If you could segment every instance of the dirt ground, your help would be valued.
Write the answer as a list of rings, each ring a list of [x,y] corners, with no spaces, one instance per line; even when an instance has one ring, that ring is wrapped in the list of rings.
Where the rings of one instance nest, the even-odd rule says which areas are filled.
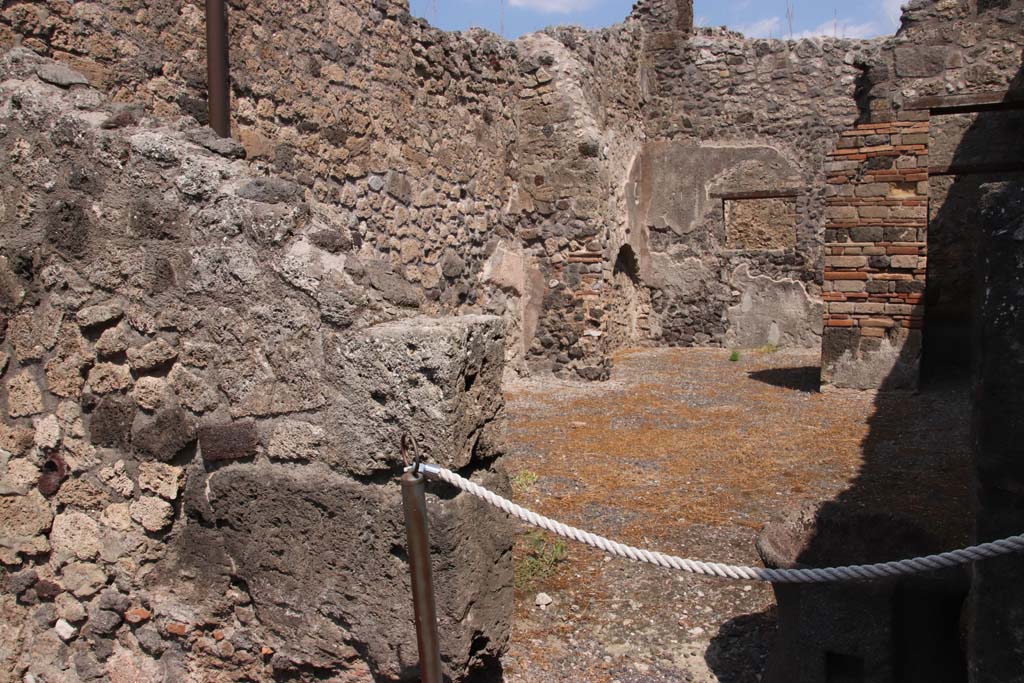
[[[506,462],[519,503],[545,515],[627,543],[698,559],[759,565],[753,542],[760,528],[775,515],[811,502],[832,500],[912,518],[951,547],[966,540],[970,523],[968,456],[969,405],[964,387],[953,383],[919,393],[818,392],[817,352],[745,352],[734,362],[724,350],[660,349],[621,352],[609,383],[576,383],[551,379],[519,381],[508,388],[511,448]],[[760,680],[775,629],[771,586],[696,577],[613,558],[523,527],[516,547],[517,601],[512,643],[500,679],[517,683],[678,681],[744,683]],[[536,605],[542,592],[552,600],[544,609]]]

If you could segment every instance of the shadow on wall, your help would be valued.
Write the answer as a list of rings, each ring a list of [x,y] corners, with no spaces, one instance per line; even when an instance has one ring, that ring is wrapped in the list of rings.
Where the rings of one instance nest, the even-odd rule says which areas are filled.
[[[923,574],[908,581],[807,587],[775,586],[779,609],[736,618],[723,625],[707,650],[706,661],[722,683],[763,680],[769,683],[960,683],[968,681],[968,629],[975,628],[971,657],[972,681],[1024,681],[1024,665],[1013,657],[1024,645],[1024,634],[1013,635],[1009,603],[998,604],[996,588],[972,599],[977,611],[972,624],[965,606],[971,576],[966,568]],[[862,466],[853,484],[834,499],[812,509],[794,510],[787,519],[773,522],[759,538],[758,549],[768,564],[779,566],[820,566],[887,561],[960,547],[973,539],[975,527],[971,482],[977,480],[971,454],[984,435],[971,433],[972,394],[967,376],[936,364],[938,381],[927,382],[918,393],[892,391],[892,375],[880,388],[862,445]],[[1019,533],[1024,516],[1020,496],[1006,501],[1005,490],[1024,490],[1024,475],[1014,475],[1011,462],[1000,480],[1001,494],[980,502],[985,507],[1001,500],[1002,511],[977,510],[981,540],[992,540],[994,533]],[[932,220],[944,220],[944,213],[985,204],[981,196],[993,186],[972,178],[954,183],[949,199]],[[953,156],[956,163],[991,145],[987,131],[996,112],[980,114],[965,133]],[[775,621],[777,627],[766,672],[736,669],[736,649],[762,649]],[[793,388],[805,388],[803,368],[788,372],[766,371],[753,379]],[[1024,564],[1018,557],[999,567],[1003,600],[1012,600],[1013,583],[1007,570]],[[1004,173],[983,178],[1024,188],[1024,173]],[[986,388],[977,373],[982,361],[977,343],[972,350],[975,387]],[[985,249],[975,255],[980,278],[984,276]],[[973,398],[985,409],[986,395],[977,391]],[[999,524],[984,525],[985,516],[998,517]],[[1024,72],[1021,68],[1013,83],[1021,88]],[[981,674],[979,662],[982,656],[990,658]],[[982,303],[976,298],[972,310],[976,317]],[[975,414],[975,430],[986,421]]]
[[[922,345],[922,383],[941,381],[953,374],[967,376],[970,371],[972,319],[974,315],[975,281],[974,265],[980,234],[981,211],[979,201],[984,185],[1013,178],[1015,174],[1004,170],[1015,167],[1020,170],[1024,156],[1024,110],[970,115],[932,116],[933,130],[957,132],[961,126],[966,127],[966,134],[948,157],[940,147],[949,134],[933,133],[932,165],[949,165],[958,173],[932,178],[931,202],[933,206],[942,202],[930,217],[928,233],[928,281],[925,296],[925,321]],[[993,168],[1005,169],[992,173]]]

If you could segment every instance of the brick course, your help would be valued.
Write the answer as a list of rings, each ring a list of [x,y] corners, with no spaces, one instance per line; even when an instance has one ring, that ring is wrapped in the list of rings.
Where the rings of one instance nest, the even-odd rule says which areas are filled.
[[[822,383],[845,386],[849,383],[835,371],[842,358],[858,361],[879,350],[884,339],[899,354],[909,338],[916,339],[923,324],[923,297],[927,264],[928,185],[928,120],[862,124],[842,133],[826,167],[829,194],[825,219],[826,239],[823,289],[825,349],[823,354]],[[876,377],[879,385],[885,378]]]

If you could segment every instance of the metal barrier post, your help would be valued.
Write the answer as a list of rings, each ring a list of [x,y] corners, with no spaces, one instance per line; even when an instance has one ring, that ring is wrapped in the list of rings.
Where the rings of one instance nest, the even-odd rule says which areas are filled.
[[[430,557],[425,492],[426,477],[414,468],[402,476],[401,482],[403,505],[407,535],[416,630],[422,683],[442,683],[442,672]]]
[[[229,71],[227,17],[225,0],[206,0],[207,73],[209,126],[221,137],[230,137]]]

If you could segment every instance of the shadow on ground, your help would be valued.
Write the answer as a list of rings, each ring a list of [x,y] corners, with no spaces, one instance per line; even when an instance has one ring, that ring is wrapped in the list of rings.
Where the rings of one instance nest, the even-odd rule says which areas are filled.
[[[749,372],[748,376],[752,379],[773,386],[811,393],[820,391],[820,366],[804,366],[802,367],[792,367],[774,368]]]
[[[762,678],[765,659],[772,639],[776,630],[776,609],[770,609],[762,612],[740,616],[725,623],[711,642],[705,654],[708,665],[721,683],[759,683]]]
[[[861,446],[863,465],[850,487],[818,509],[813,534],[794,559],[798,567],[885,561],[961,547],[972,540],[975,518],[970,489],[975,476],[971,455],[971,377],[963,371],[969,357],[979,363],[979,350],[961,342],[951,346],[949,328],[933,315],[925,327],[921,351],[924,361],[920,392],[896,391],[884,381]],[[967,570],[960,568],[887,585],[881,582],[823,588],[775,590],[781,602],[776,611],[741,616],[724,623],[707,651],[706,661],[720,682],[812,683],[838,681],[898,681],[902,683],[967,682],[967,623],[963,616],[969,581]],[[1024,173],[957,175],[930,225],[959,225],[955,212],[977,212],[987,182],[1024,180]],[[987,133],[997,113],[982,113],[966,131],[952,159],[963,168],[997,153],[998,138]],[[809,367],[750,372],[751,379],[802,391],[813,391]],[[954,261],[954,242],[929,234],[929,281],[944,282],[943,263]],[[826,520],[835,515],[851,515],[894,532],[878,535],[878,528],[851,534],[849,543],[835,544],[835,527]],[[751,662],[768,641],[773,643],[766,672],[738,670],[736,649],[746,651]],[[960,307],[967,312],[953,322],[962,327],[974,326],[971,313],[980,307],[979,288]],[[902,362],[917,363],[919,350],[907,344]],[[869,537],[884,539],[870,548],[856,541]],[[981,267],[983,254],[967,253],[969,257]],[[954,335],[961,340],[973,336],[962,329]],[[968,252],[974,252],[974,238],[968,238]],[[925,299],[934,304],[937,290]],[[779,629],[772,628],[777,613]],[[1015,82],[1024,83],[1020,71]]]

